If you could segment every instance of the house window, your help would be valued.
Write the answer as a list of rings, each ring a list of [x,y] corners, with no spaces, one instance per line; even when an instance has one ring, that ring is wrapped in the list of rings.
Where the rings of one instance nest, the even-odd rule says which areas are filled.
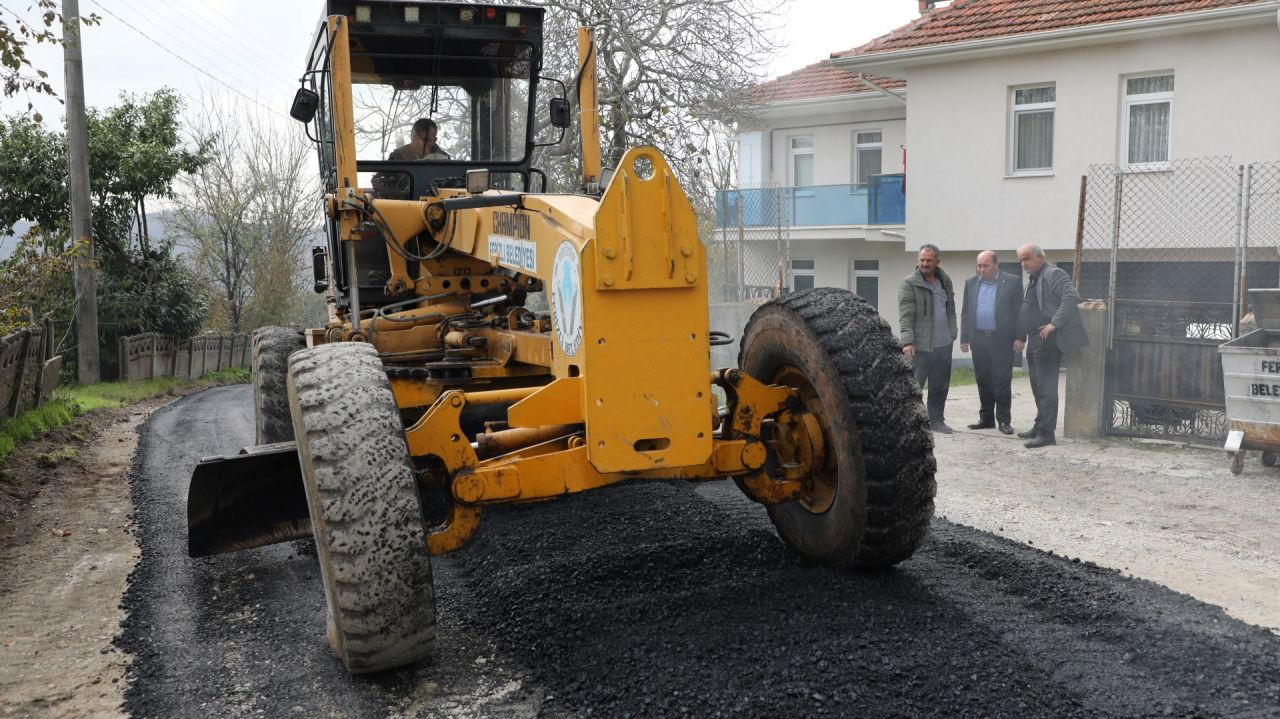
[[[1123,131],[1125,164],[1134,169],[1159,169],[1167,165],[1170,158],[1170,147],[1174,76],[1170,74],[1126,78],[1123,114]]]
[[[814,140],[812,136],[790,137],[790,149],[793,187],[810,187],[814,185]]]
[[[1011,173],[1041,173],[1053,171],[1053,137],[1056,100],[1056,86],[1050,86],[1014,89],[1011,123]]]
[[[812,259],[800,259],[794,258],[790,260],[791,274],[791,284],[793,291],[797,291],[815,288],[815,273],[814,275],[815,261]]]
[[[860,184],[866,184],[869,176],[881,174],[882,168],[882,132],[879,130],[855,131],[854,173],[855,183]]]
[[[878,276],[879,264],[877,259],[852,259],[851,264],[851,288],[853,292],[861,297],[878,310]]]

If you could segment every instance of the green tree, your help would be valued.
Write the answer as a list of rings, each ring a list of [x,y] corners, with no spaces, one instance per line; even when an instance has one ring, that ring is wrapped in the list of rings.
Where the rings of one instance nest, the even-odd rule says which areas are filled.
[[[147,199],[172,196],[177,177],[200,169],[210,144],[198,143],[190,149],[182,145],[179,120],[181,101],[173,90],[164,89],[146,97],[122,96],[120,104],[104,111],[92,110],[87,114],[95,254],[99,269],[99,317],[103,326],[115,329],[100,336],[105,371],[115,355],[114,336],[150,331],[183,336],[197,332],[208,310],[190,273],[174,255],[173,241],[151,238],[147,220]],[[62,257],[68,250],[69,197],[66,181],[66,141],[64,133],[47,129],[21,115],[0,121],[0,230],[10,231],[15,223],[24,219],[35,223],[34,239],[48,258]],[[63,291],[50,290],[63,300],[29,299],[34,313],[67,315],[70,282]],[[0,295],[0,302],[21,300]]]
[[[19,93],[33,93],[57,97],[56,93],[48,81],[48,73],[33,66],[25,53],[32,43],[63,44],[55,26],[60,28],[64,20],[54,0],[37,0],[28,9],[38,11],[39,21],[32,23],[0,6],[0,86],[5,97],[11,97]],[[86,25],[96,24],[101,19],[95,14],[80,19]],[[37,123],[42,120],[38,112],[32,117]],[[33,104],[28,102],[27,112],[33,111]]]

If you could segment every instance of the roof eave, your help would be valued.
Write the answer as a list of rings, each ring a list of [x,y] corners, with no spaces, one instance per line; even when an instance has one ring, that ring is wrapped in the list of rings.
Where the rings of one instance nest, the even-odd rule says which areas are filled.
[[[878,91],[872,90],[849,94],[790,99],[768,102],[757,105],[753,111],[762,116],[788,115],[813,110],[820,110],[826,112],[836,112],[844,110],[873,109],[881,104],[891,107],[896,103]],[[891,88],[894,94],[905,98],[907,93],[906,88]]]
[[[1280,0],[1270,0],[1262,3],[1098,24],[952,43],[946,43],[879,53],[829,59],[833,66],[853,72],[875,72],[890,75],[912,66],[937,62],[970,59],[1091,44],[1129,40],[1151,35],[1223,28],[1241,25],[1276,15],[1280,7]]]

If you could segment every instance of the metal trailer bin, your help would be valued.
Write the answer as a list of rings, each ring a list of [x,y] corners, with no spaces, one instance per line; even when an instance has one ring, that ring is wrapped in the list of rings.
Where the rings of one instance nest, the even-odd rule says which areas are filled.
[[[1249,295],[1258,329],[1219,346],[1224,378],[1225,404],[1228,434],[1224,447],[1231,457],[1231,471],[1236,475],[1242,471],[1246,450],[1261,450],[1263,465],[1274,465],[1280,452],[1280,289],[1251,289]]]

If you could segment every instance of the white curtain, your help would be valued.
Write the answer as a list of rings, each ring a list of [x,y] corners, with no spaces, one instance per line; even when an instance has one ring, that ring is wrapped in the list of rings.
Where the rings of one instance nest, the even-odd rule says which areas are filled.
[[[814,154],[797,154],[793,156],[794,167],[793,186],[798,187],[809,187],[814,185]]]
[[[1015,170],[1051,169],[1053,165],[1053,136],[1054,114],[1053,110],[1020,112],[1016,113],[1016,129]]]
[[[1129,105],[1128,151],[1128,163],[1133,164],[1167,162],[1169,158],[1169,140],[1171,104],[1167,101]]]

